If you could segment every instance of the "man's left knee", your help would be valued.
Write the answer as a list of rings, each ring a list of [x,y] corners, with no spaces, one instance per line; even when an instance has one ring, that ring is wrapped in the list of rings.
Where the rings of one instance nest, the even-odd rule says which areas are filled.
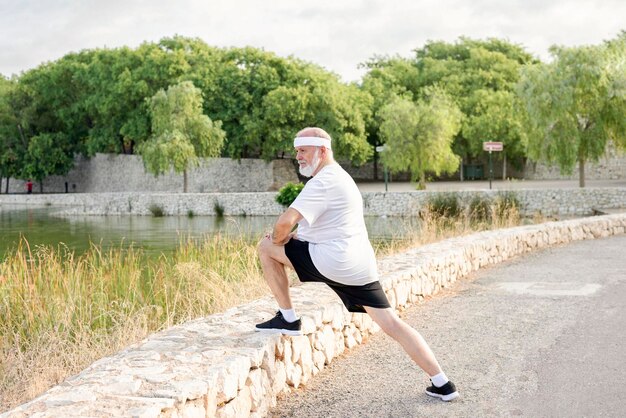
[[[257,254],[260,256],[268,255],[271,247],[272,245],[271,241],[265,237],[261,239],[257,245]]]

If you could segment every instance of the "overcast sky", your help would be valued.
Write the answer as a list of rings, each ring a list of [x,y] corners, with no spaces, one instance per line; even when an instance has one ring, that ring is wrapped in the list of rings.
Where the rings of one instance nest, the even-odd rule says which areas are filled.
[[[408,57],[428,40],[455,41],[460,35],[475,38],[499,37],[521,45],[537,57],[548,59],[548,48],[554,44],[570,46],[599,43],[617,36],[621,30],[626,30],[626,0],[620,0],[274,0],[0,0],[0,73],[6,76],[32,68],[43,62],[57,59],[69,52],[88,48],[128,46],[135,47],[144,41],[155,41],[175,34],[200,38],[210,45],[222,47],[239,46],[255,46],[285,57],[291,55],[320,65],[338,74],[346,81],[359,80],[363,71],[356,66],[374,55],[399,55]]]

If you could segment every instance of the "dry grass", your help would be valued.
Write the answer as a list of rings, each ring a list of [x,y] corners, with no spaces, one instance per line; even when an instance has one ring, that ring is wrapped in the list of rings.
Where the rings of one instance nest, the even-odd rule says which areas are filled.
[[[256,243],[241,237],[213,235],[200,242],[189,240],[181,243],[174,256],[149,259],[137,248],[129,247],[107,250],[95,245],[83,255],[77,255],[64,246],[31,248],[25,240],[0,263],[0,411],[8,409],[35,397],[50,387],[79,372],[99,358],[109,355],[154,332],[191,319],[222,311],[269,293],[262,276],[256,253]],[[502,211],[490,221],[475,221],[465,214],[451,219],[429,210],[422,212],[419,229],[407,231],[406,238],[374,243],[377,254],[382,255],[400,251],[407,248],[477,231],[518,225],[520,220],[515,207]]]
[[[420,218],[419,226],[415,227],[415,223],[407,222],[405,230],[400,237],[374,242],[375,251],[378,256],[396,253],[410,248],[440,241],[448,238],[462,236],[480,231],[506,228],[520,225],[523,221],[516,206],[496,201],[488,207],[488,216],[478,219],[467,209],[459,212],[457,216],[446,216],[428,206],[419,214]],[[533,218],[532,223],[540,223],[545,220],[538,215]]]
[[[63,246],[31,248],[24,239],[0,266],[0,412],[32,398],[69,376],[77,373],[93,362],[147,336],[156,331],[190,319],[222,311],[229,307],[257,298],[267,293],[256,256],[256,244],[244,238],[216,235],[207,237],[200,243],[190,241],[183,243],[173,257],[162,256],[156,260],[145,258],[141,250],[132,247],[112,249],[105,252],[96,245],[79,257]]]

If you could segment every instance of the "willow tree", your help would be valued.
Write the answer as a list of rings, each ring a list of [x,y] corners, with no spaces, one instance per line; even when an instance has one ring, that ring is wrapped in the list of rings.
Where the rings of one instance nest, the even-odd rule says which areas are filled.
[[[571,174],[578,163],[580,188],[585,186],[585,165],[587,161],[596,161],[605,154],[609,141],[619,147],[626,147],[626,32],[616,39],[597,46],[569,47],[552,47],[550,51],[554,59],[551,63],[531,66],[524,69],[518,90],[528,112],[531,121],[527,147],[528,155],[531,159],[557,165],[563,174]]]
[[[426,177],[426,172],[434,172],[437,176],[443,172],[451,174],[456,171],[459,165],[459,157],[453,153],[452,148],[453,141],[461,126],[462,113],[443,93],[435,92],[425,99],[414,102],[408,99],[398,98],[382,108],[380,114],[382,121],[379,132],[385,141],[385,148],[381,156],[382,162],[392,171],[410,170],[412,177],[412,181],[418,181],[418,189],[425,189]]]
[[[188,184],[187,171],[199,165],[199,157],[219,157],[225,138],[225,134],[221,127],[221,121],[213,121],[202,112],[202,93],[191,82],[186,81],[157,92],[149,101],[152,131],[152,136],[137,148],[142,156],[146,170],[155,175],[163,174],[171,169],[184,175],[184,192],[188,192]]]

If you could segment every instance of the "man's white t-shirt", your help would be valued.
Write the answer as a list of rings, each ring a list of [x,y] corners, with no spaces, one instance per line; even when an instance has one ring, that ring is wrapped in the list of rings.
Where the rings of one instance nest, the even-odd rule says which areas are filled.
[[[297,229],[297,238],[309,242],[309,251],[315,267],[327,278],[346,285],[364,285],[378,280],[375,255],[369,240],[363,217],[363,206],[362,197],[354,181],[346,171],[336,162],[322,168],[306,185],[290,207],[298,211],[303,217]]]

